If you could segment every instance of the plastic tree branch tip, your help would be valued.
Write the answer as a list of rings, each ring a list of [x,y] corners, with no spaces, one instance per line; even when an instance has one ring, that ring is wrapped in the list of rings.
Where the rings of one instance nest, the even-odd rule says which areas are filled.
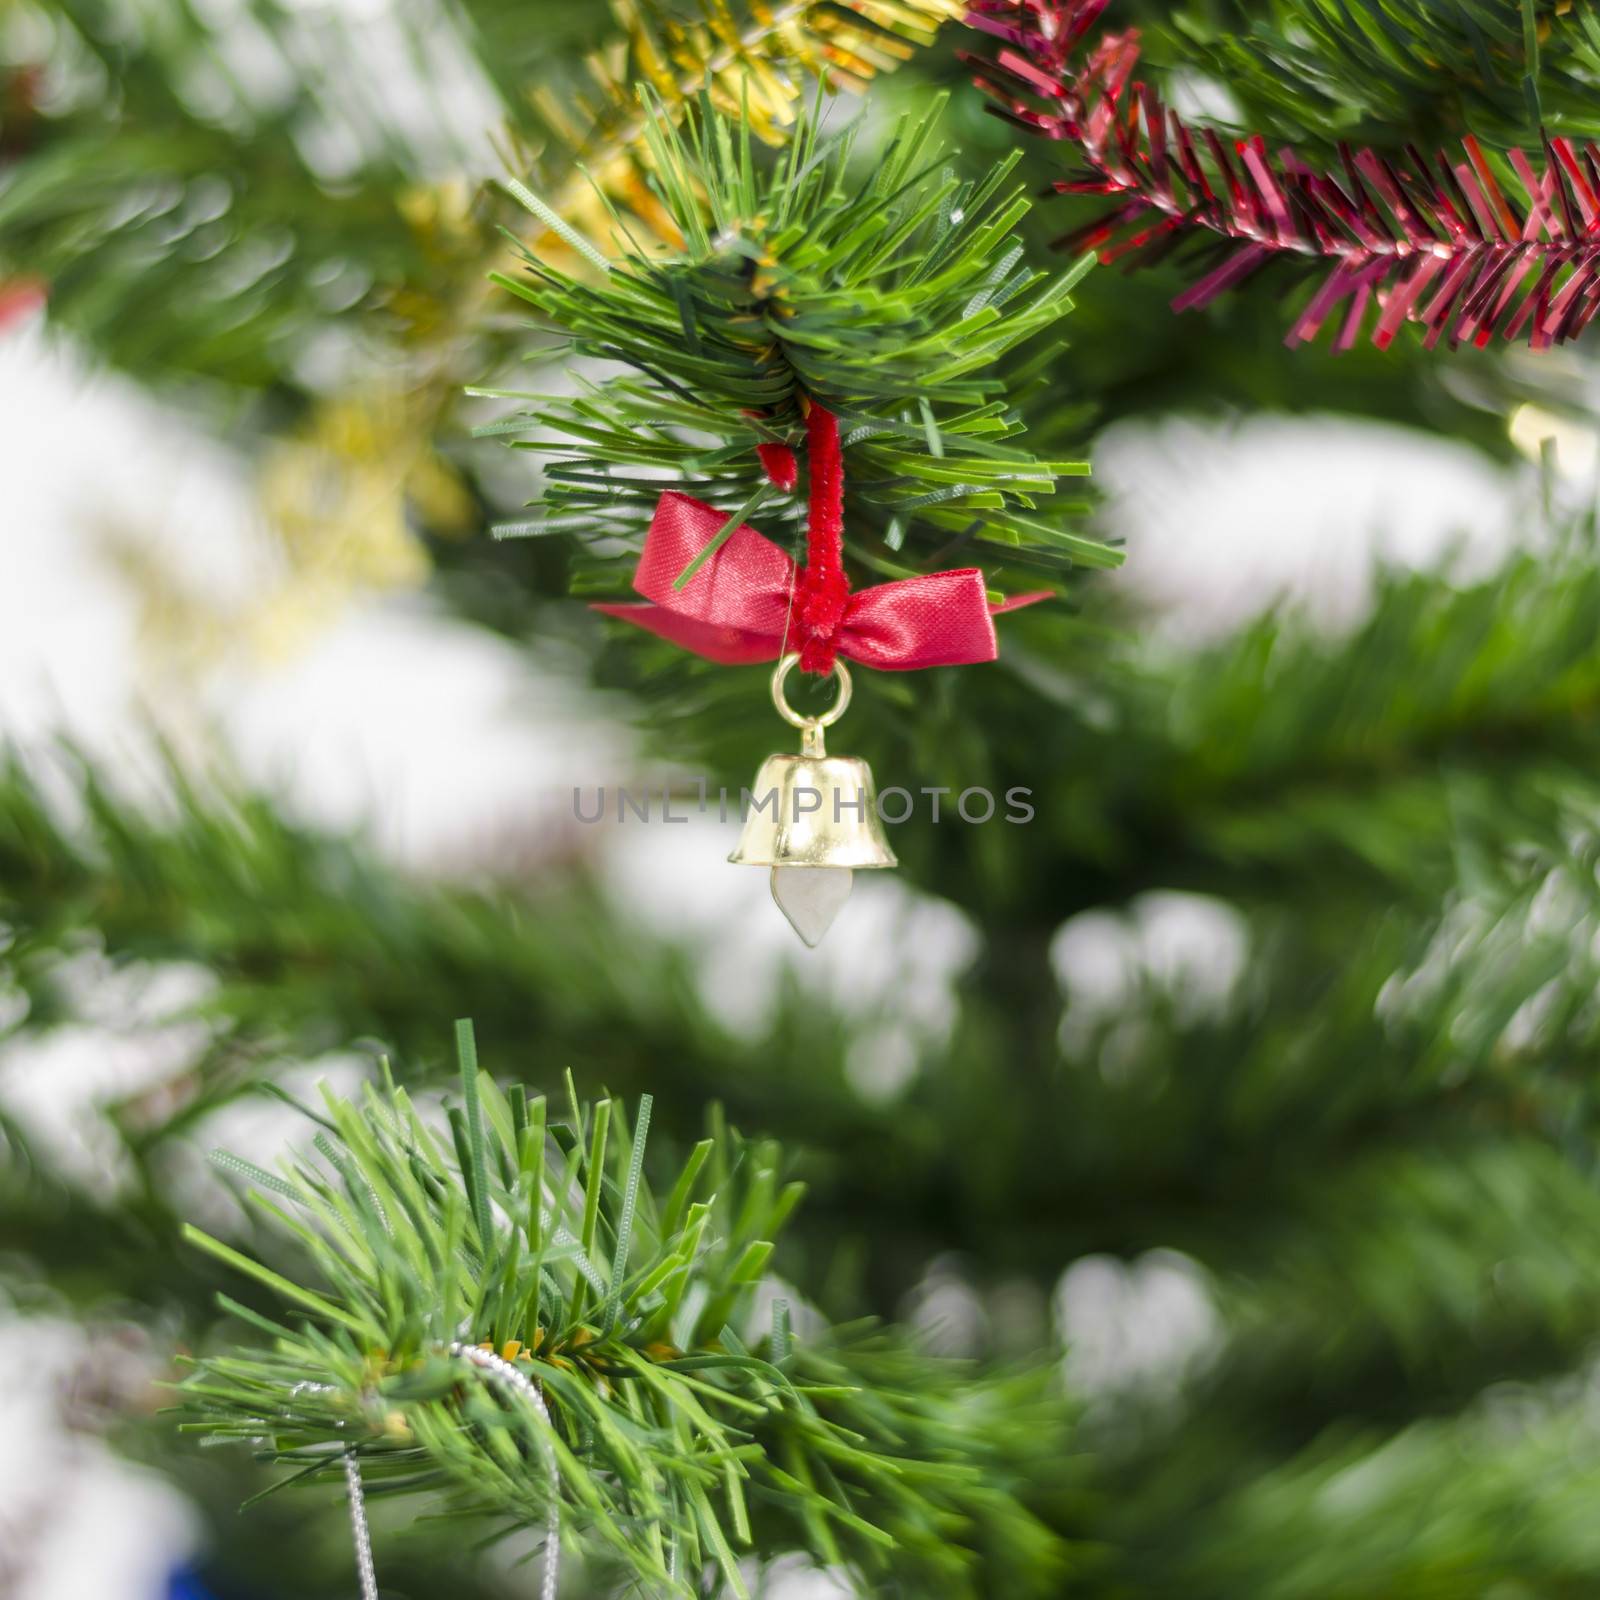
[[[982,1523],[1055,1544],[1023,1504],[984,1480],[1000,1436],[989,1432],[991,1387],[885,1337],[814,1334],[802,1344],[758,1300],[778,1233],[800,1198],[800,1185],[782,1183],[776,1146],[742,1141],[723,1126],[689,1151],[664,1191],[645,1179],[648,1097],[630,1131],[621,1101],[579,1102],[571,1085],[561,1108],[479,1074],[470,1028],[460,1029],[460,1103],[425,1116],[388,1077],[355,1104],[325,1093],[314,1150],[271,1173],[227,1156],[219,1164],[244,1179],[285,1263],[280,1271],[191,1228],[188,1239],[288,1305],[283,1321],[229,1300],[225,1308],[258,1336],[200,1360],[184,1387],[186,1427],[293,1469],[284,1481],[343,1479],[362,1583],[372,1582],[365,1498],[431,1486],[453,1512],[543,1534],[545,1597],[552,1598],[562,1544],[662,1600],[719,1591],[750,1600],[743,1565],[803,1549],[816,1561],[881,1574],[887,1559],[968,1569]],[[1025,1389],[1035,1417],[1049,1410],[1045,1372]],[[992,1412],[996,1425],[1015,1431],[1020,1413]],[[940,1470],[950,1451],[972,1470]],[[948,1530],[974,1528],[968,1547]]]

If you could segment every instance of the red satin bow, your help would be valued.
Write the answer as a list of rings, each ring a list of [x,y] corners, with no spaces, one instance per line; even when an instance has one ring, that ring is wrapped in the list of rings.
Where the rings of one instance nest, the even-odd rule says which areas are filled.
[[[633,623],[710,660],[733,666],[776,660],[782,649],[802,646],[790,616],[797,576],[795,564],[783,550],[747,524],[738,527],[680,590],[673,582],[726,524],[725,514],[686,495],[668,490],[659,501],[634,578],[634,587],[649,603],[605,603],[594,609]],[[991,607],[980,569],[967,568],[889,582],[849,594],[830,645],[851,660],[882,670],[905,670],[991,661],[999,649],[991,616],[1051,597],[1047,591],[1017,596]]]

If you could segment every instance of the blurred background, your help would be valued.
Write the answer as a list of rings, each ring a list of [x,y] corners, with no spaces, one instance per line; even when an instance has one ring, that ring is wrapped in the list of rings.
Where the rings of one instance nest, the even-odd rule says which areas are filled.
[[[889,784],[1032,789],[1032,824],[896,828],[903,871],[864,880],[821,951],[805,952],[769,903],[764,876],[724,867],[732,825],[579,824],[573,786],[748,782],[761,755],[786,745],[757,670],[716,670],[605,625],[568,594],[569,549],[487,535],[538,493],[537,464],[479,430],[504,412],[465,387],[528,378],[525,328],[486,283],[506,216],[482,183],[510,167],[550,194],[607,153],[607,85],[655,74],[639,9],[521,0],[0,0],[0,1594],[18,1600],[305,1600],[354,1592],[342,1508],[314,1494],[237,1510],[266,1480],[244,1456],[192,1450],[160,1415],[175,1353],[215,1339],[222,1274],[175,1242],[183,1218],[239,1238],[250,1226],[203,1157],[219,1144],[268,1164],[297,1119],[257,1085],[356,1084],[383,1052],[418,1082],[447,1074],[450,1019],[472,1015],[489,1070],[551,1088],[569,1065],[586,1091],[653,1092],[665,1141],[693,1137],[713,1099],[744,1129],[782,1137],[812,1192],[779,1269],[828,1315],[902,1318],[934,1348],[986,1363],[1049,1360],[1079,1407],[1079,1450],[1043,1470],[1030,1501],[1076,1552],[1071,1592],[1110,1597],[1573,1596],[1600,1592],[1600,1311],[1596,803],[1600,799],[1596,371],[1589,342],[1562,352],[1284,349],[1285,286],[1267,281],[1196,316],[1169,313],[1176,272],[1093,270],[1028,406],[1033,429],[1094,463],[1093,525],[1126,545],[1127,565],[1005,623],[996,666],[860,684],[846,742]],[[1212,114],[1317,148],[1338,134],[1404,140],[1379,92],[1324,126],[1196,43],[1243,23],[1228,5],[1143,8],[1155,71]],[[944,83],[960,163],[981,172],[1016,140],[964,83],[965,29],[875,56],[840,43],[846,8],[804,7],[842,89],[828,118],[885,118]],[[1414,124],[1536,139],[1511,60],[1466,95],[1444,78],[1402,85]],[[530,1575],[438,1541],[412,1529],[398,1595],[525,1594]],[[844,1577],[782,1565],[756,1578],[782,1600],[851,1594]],[[1081,212],[1052,197],[1023,225],[1038,261]],[[1022,169],[1039,190],[1062,158],[1040,143]]]

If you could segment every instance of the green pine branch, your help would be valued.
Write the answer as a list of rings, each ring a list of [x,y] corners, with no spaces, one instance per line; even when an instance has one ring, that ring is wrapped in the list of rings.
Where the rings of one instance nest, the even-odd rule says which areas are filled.
[[[437,299],[474,258],[442,231],[430,236],[405,216],[406,192],[422,181],[417,154],[359,91],[331,103],[330,83],[349,79],[359,47],[337,21],[311,35],[276,8],[250,0],[244,20],[259,56],[255,77],[237,70],[237,38],[179,4],[158,3],[135,27],[102,0],[66,0],[35,19],[32,4],[20,5],[16,67],[45,67],[19,53],[26,41],[49,38],[57,91],[22,124],[0,167],[0,268],[41,278],[48,292],[50,317],[99,357],[152,384],[201,381],[243,391],[301,387],[293,369],[310,338],[357,315],[393,327],[403,321],[399,285]],[[319,126],[360,155],[340,176],[335,200],[310,136]]]
[[[696,1103],[731,1092],[740,1117],[759,1108],[738,1096],[752,1055],[770,1064],[784,1122],[798,1130],[825,1113],[826,1100],[799,1070],[801,1062],[838,1058],[841,1023],[792,995],[780,998],[768,1031],[744,1038],[719,1021],[697,989],[690,954],[646,932],[608,902],[580,860],[541,871],[532,883],[453,884],[410,874],[386,861],[362,837],[322,831],[294,820],[275,798],[219,776],[189,776],[172,760],[157,760],[148,775],[165,794],[159,806],[131,799],[116,777],[70,750],[53,763],[8,752],[0,762],[0,919],[9,937],[0,959],[8,990],[25,998],[17,1026],[39,1036],[83,1020],[73,964],[89,948],[132,976],[169,962],[194,963],[214,975],[218,987],[194,1001],[186,1014],[206,1026],[199,1058],[183,1064],[173,1082],[106,1107],[136,1160],[159,1164],[161,1148],[237,1094],[275,1076],[284,1063],[375,1039],[422,1078],[438,1070],[437,1017],[455,999],[470,1001],[489,1046],[508,1051],[532,1028],[543,1038],[550,1074],[565,1060],[590,1060],[633,1090],[645,1088],[663,1060],[674,1063],[676,1093]],[[614,961],[625,940],[629,961]]]
[[[748,130],[709,110],[680,132],[654,119],[648,131],[657,191],[685,245],[666,259],[645,253],[618,226],[613,252],[574,232],[547,201],[514,184],[510,191],[584,263],[580,272],[525,251],[528,277],[497,280],[536,309],[570,354],[624,369],[589,381],[572,400],[527,393],[522,427],[544,430],[541,438],[516,442],[547,459],[541,516],[503,532],[568,533],[611,543],[640,535],[663,488],[683,487],[776,533],[796,524],[802,507],[769,491],[755,453],[762,442],[802,444],[804,402],[817,402],[839,415],[846,440],[847,549],[872,570],[902,576],[919,560],[938,561],[954,542],[994,566],[1111,566],[1119,558],[1073,522],[1080,506],[1060,499],[1060,480],[1086,472],[1082,463],[1033,457],[996,366],[1007,353],[1056,326],[1078,272],[1053,277],[1026,267],[1011,233],[1029,206],[1009,184],[1014,159],[1001,160],[982,180],[963,181],[943,165],[934,136],[942,101],[902,121],[867,175],[859,170],[853,130],[825,141],[811,116],[773,166],[757,159]]]
[[[1539,1384],[1507,1382],[1451,1413],[1387,1424],[1355,1417],[1299,1444],[1257,1436],[1268,1449],[1231,1462],[1232,1476],[1175,1516],[1172,1500],[1154,1493],[1116,1533],[1128,1536],[1113,1565],[1127,1592],[1156,1596],[1260,1595],[1271,1600],[1326,1600],[1330,1596],[1426,1594],[1444,1600],[1471,1600],[1502,1587],[1549,1598],[1587,1594],[1600,1575],[1588,1509],[1600,1487],[1583,1377],[1568,1374]],[[1192,1417],[1156,1471],[1168,1488],[1208,1478],[1228,1444],[1205,1421]]]
[[[1234,1332],[1226,1367],[1208,1403],[1224,1416],[1232,1408],[1267,1409],[1303,1384],[1308,1350],[1316,1349],[1320,1395],[1298,1403],[1303,1416],[1328,1420],[1363,1409],[1360,1395],[1383,1392],[1394,1373],[1403,1373],[1413,1400],[1440,1409],[1470,1401],[1489,1370],[1506,1379],[1544,1376],[1578,1359],[1600,1323],[1600,1199],[1590,1167],[1600,1121],[1577,1083],[1565,1094],[1568,1149],[1559,1148],[1555,1095],[1527,1091],[1497,1120],[1469,1078],[1461,1095],[1473,1109],[1450,1122],[1438,1117],[1427,1146],[1374,1139],[1360,1152],[1307,1170],[1278,1215],[1251,1242],[1255,1268],[1232,1283],[1225,1297]],[[1579,1142],[1589,1151],[1589,1161],[1572,1160]],[[1525,1057],[1517,1072],[1541,1070]]]
[[[916,710],[890,693],[861,698],[859,740],[885,782],[1032,787],[1040,816],[1027,827],[904,826],[894,836],[911,882],[937,885],[972,917],[979,941],[951,1041],[925,1053],[920,1075],[896,1103],[872,1104],[851,1081],[847,1021],[785,993],[752,1039],[733,1036],[698,996],[691,958],[630,926],[619,967],[619,913],[579,875],[544,874],[536,888],[475,889],[413,881],[354,841],[291,825],[265,797],[188,789],[165,815],[149,815],[89,773],[80,778],[83,821],[68,827],[20,767],[0,780],[0,917],[15,934],[5,964],[38,1033],[76,1016],[67,962],[89,937],[115,962],[192,960],[215,972],[221,988],[202,1008],[211,1042],[173,1087],[111,1109],[141,1163],[278,1064],[365,1038],[383,1040],[419,1076],[437,1065],[433,1019],[453,1002],[473,1008],[491,1048],[510,1049],[534,1027],[554,1060],[594,1061],[625,1092],[661,1085],[686,1103],[722,1096],[740,1119],[807,1146],[818,1195],[805,1226],[821,1235],[869,1212],[882,1280],[904,1287],[931,1250],[958,1244],[1006,1266],[1045,1271],[1066,1241],[1123,1248],[1223,1215],[1263,1117],[1313,1167],[1362,1127],[1404,1128],[1413,1103],[1513,1126],[1530,1111],[1512,1089],[1530,1084],[1543,1127],[1588,1115],[1578,1091],[1599,1047],[1587,1001],[1592,972],[1573,931],[1589,913],[1600,679],[1591,642],[1600,628],[1600,568],[1582,539],[1506,562],[1469,586],[1398,574],[1383,581],[1371,620],[1342,639],[1277,618],[1207,651],[1134,657],[1087,680],[1045,654],[1020,616],[1000,670],[934,675]],[[1118,1022],[1083,1043],[1080,1072],[1056,1074],[1061,1001],[1048,953],[1063,919],[1172,888],[1222,895],[1249,919],[1263,1009],[1218,1021],[1141,1013],[1151,1070],[1172,1116],[1153,1125],[1139,1093],[1101,1084],[1096,1064]],[[645,719],[737,786],[770,743],[770,719],[733,673],[700,678],[692,730],[668,715],[687,668],[669,665],[643,684]],[[1551,984],[1547,1030],[1507,1058],[1504,1033],[1522,1001]],[[1139,1206],[1104,1207],[1104,1196],[1161,1171],[1191,1174]],[[55,1223],[11,1209],[6,1237],[51,1248]],[[993,1090],[998,1064],[1040,1112],[1019,1121]],[[1422,973],[1400,1018],[1376,1009],[1391,978]],[[1051,1227],[993,1234],[1016,1198]],[[1375,1076],[1348,1071],[1349,1060],[1390,1064]],[[1543,923],[1559,881],[1562,918]]]
[[[272,1173],[221,1157],[247,1183],[268,1235],[297,1260],[280,1270],[192,1228],[188,1237],[285,1303],[284,1322],[230,1307],[266,1339],[202,1358],[182,1389],[184,1426],[214,1441],[243,1440],[302,1480],[341,1475],[344,1451],[354,1448],[370,1493],[441,1489],[455,1513],[487,1515],[506,1528],[543,1528],[551,1492],[558,1493],[572,1545],[625,1572],[650,1595],[697,1595],[714,1574],[736,1596],[748,1595],[739,1554],[806,1550],[819,1561],[893,1575],[901,1556],[956,1595],[988,1594],[983,1534],[1028,1544],[1013,1551],[1036,1594],[1067,1553],[1016,1495],[1017,1466],[1034,1452],[1007,1439],[1024,1421],[1058,1435],[1067,1413],[1037,1382],[978,1386],[898,1341],[794,1338],[784,1311],[753,1327],[752,1304],[801,1185],[783,1182],[781,1152],[716,1128],[663,1188],[644,1179],[650,1099],[642,1100],[631,1131],[620,1101],[559,1106],[479,1075],[470,1028],[461,1025],[461,1100],[441,1123],[386,1078],[357,1104],[325,1094],[316,1146]],[[539,1384],[551,1421],[493,1392],[451,1350],[457,1345],[488,1347]]]
[[[1600,26],[1591,7],[1546,0],[1272,0],[1266,5],[1227,0],[1222,4],[1164,9],[1149,21],[1153,60],[1171,69],[1210,76],[1240,103],[1246,125],[1325,153],[1342,140],[1399,150],[1409,143],[1451,145],[1467,132],[1501,146],[1536,146],[1543,132],[1593,139],[1600,134],[1595,92],[1600,80]],[[1107,22],[1145,20],[1121,13],[1120,0]]]

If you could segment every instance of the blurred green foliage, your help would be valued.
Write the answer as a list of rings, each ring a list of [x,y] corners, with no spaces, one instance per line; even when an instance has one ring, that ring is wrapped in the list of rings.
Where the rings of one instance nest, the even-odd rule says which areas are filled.
[[[1077,1583],[1095,1593],[1221,1594],[1269,1560],[1248,1541],[1263,1495],[1281,1493],[1310,1518],[1326,1461],[1412,1460],[1424,1496],[1429,1449],[1482,1450],[1484,1391],[1515,1382],[1538,1394],[1579,1365],[1600,1321],[1600,1212],[1596,1205],[1594,857],[1596,682],[1592,650],[1600,575],[1588,529],[1460,589],[1414,574],[1385,579],[1370,621],[1345,638],[1280,619],[1197,654],[1093,642],[1093,684],[1029,637],[988,672],[934,676],[925,746],[879,678],[864,687],[854,747],[924,783],[1028,782],[1041,806],[1031,827],[901,826],[894,836],[912,879],[950,895],[979,935],[948,1032],[923,1043],[906,1086],[886,1097],[859,1077],[859,1041],[899,1013],[891,978],[880,1011],[845,1018],[784,992],[752,1036],[736,1037],[704,1010],[691,954],[662,943],[570,870],[487,892],[408,882],[361,847],[285,823],[267,802],[190,789],[177,810],[154,818],[87,784],[91,835],[57,825],[19,769],[8,780],[0,847],[12,973],[32,997],[31,1030],[73,1015],[61,965],[89,927],[112,961],[198,959],[221,980],[201,1006],[212,1039],[153,1125],[114,1108],[156,1192],[195,1115],[287,1062],[363,1035],[402,1043],[398,1064],[423,1073],[440,1060],[440,1007],[475,1010],[486,1045],[541,1088],[569,1061],[620,1091],[653,1090],[666,1146],[682,1148],[707,1097],[794,1142],[811,1192],[778,1263],[836,1315],[895,1310],[940,1255],[988,1299],[1040,1285],[1088,1253],[1186,1252],[1218,1309],[1220,1340],[1171,1401],[1103,1400],[1078,1434],[1083,1462],[1039,1462],[1033,1497],[1085,1553]],[[125,1239],[178,1220],[137,1206],[112,1223],[64,1182],[7,1211],[12,1250],[79,1238],[55,1282],[94,1305],[109,1292],[203,1315],[206,1273],[153,1274]],[[643,662],[640,688],[709,761],[736,784],[769,734],[734,675]],[[1173,892],[1232,907],[1240,949],[1211,988],[1173,976],[1131,934]],[[1077,989],[1062,925],[1121,950],[1122,987],[1107,1000]],[[1364,1555],[1403,1594],[1414,1503],[1400,1495]],[[1307,1595],[1357,1593],[1355,1541],[1305,1579]],[[1485,1567],[1466,1513],[1451,1594],[1472,1595]],[[1480,1484],[1487,1519],[1518,1484],[1499,1466]],[[1575,1560],[1554,1526],[1536,1560]]]
[[[1591,8],[1558,0],[1342,0],[1192,0],[1174,7],[1127,7],[1129,17],[1146,12],[1154,62],[1176,72],[1215,79],[1238,106],[1243,126],[1329,153],[1340,139],[1393,149],[1452,142],[1468,131],[1496,144],[1537,147],[1543,131],[1587,139],[1600,133],[1594,90],[1600,79],[1600,29]],[[1114,5],[1107,22],[1119,26],[1119,7]]]

